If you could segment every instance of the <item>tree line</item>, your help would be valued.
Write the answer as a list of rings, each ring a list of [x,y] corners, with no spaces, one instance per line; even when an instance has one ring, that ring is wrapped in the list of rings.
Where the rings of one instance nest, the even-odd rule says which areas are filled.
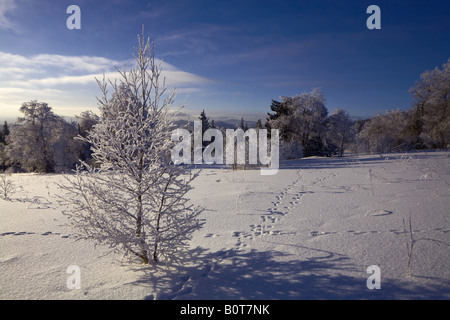
[[[282,97],[280,101],[273,100],[270,108],[273,112],[268,114],[266,127],[279,129],[282,142],[293,142],[300,143],[303,149],[304,156],[325,155],[335,155],[342,156],[345,150],[357,153],[378,153],[400,151],[406,151],[414,149],[442,149],[450,147],[450,59],[441,67],[426,71],[421,75],[420,79],[409,91],[412,96],[413,104],[409,110],[390,110],[367,119],[353,120],[345,110],[338,108],[329,116],[322,92],[318,89],[314,89],[309,93],[288,97]]]
[[[317,88],[299,95],[282,97],[278,100],[272,100],[269,112],[264,125],[267,129],[280,129],[280,152],[287,158],[297,158],[301,156],[343,156],[345,150],[354,153],[381,153],[419,149],[449,149],[450,142],[450,59],[441,68],[437,68],[423,72],[419,80],[409,91],[412,96],[413,102],[409,110],[390,110],[366,119],[353,120],[347,111],[342,108],[336,108],[330,115],[327,111],[325,98],[321,90]],[[208,119],[203,111],[200,117],[204,129],[208,127]],[[242,119],[237,128],[248,129],[246,122]],[[263,128],[262,122],[259,118],[256,124],[256,129]]]
[[[90,145],[75,137],[85,137],[98,120],[98,116],[91,112],[83,112],[76,121],[67,121],[62,117],[54,113],[51,107],[47,103],[34,100],[23,103],[19,110],[22,115],[15,124],[9,124],[5,121],[0,134],[0,170],[10,170],[14,172],[33,172],[46,173],[67,171],[74,168],[79,160],[88,161],[91,157]]]
[[[410,91],[413,102],[409,110],[390,110],[367,119],[353,120],[344,109],[338,108],[329,115],[323,93],[319,89],[289,97],[283,97],[279,100],[272,100],[269,113],[264,125],[260,118],[256,123],[256,128],[280,129],[280,151],[285,153],[285,158],[294,158],[302,156],[341,156],[347,151],[358,153],[380,153],[418,149],[449,148],[450,141],[450,59],[440,67],[425,71]],[[66,171],[74,169],[79,160],[89,163],[92,159],[91,146],[85,140],[91,130],[99,122],[99,117],[91,111],[82,112],[75,121],[68,121],[54,113],[47,103],[34,100],[22,104],[19,110],[22,116],[13,124],[4,123],[0,132],[0,170],[7,170],[45,173]],[[204,131],[210,128],[215,128],[214,120],[210,120],[203,109],[199,117]],[[238,127],[246,131],[249,127],[242,117]],[[110,100],[121,108],[117,92]],[[127,98],[126,88],[117,88],[121,95]]]

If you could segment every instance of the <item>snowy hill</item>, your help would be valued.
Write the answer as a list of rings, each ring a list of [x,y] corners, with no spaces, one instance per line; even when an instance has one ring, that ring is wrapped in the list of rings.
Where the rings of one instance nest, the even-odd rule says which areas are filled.
[[[156,265],[144,266],[115,254],[106,254],[109,250],[75,238],[71,229],[63,225],[66,221],[55,195],[59,192],[57,185],[62,180],[60,175],[15,174],[8,178],[21,188],[6,200],[0,198],[0,299],[320,299],[450,299],[450,293],[450,160],[450,153],[441,152],[360,156],[337,158],[308,158],[285,162],[275,176],[261,176],[259,170],[234,171],[210,166],[202,171],[188,195],[193,202],[206,207],[201,217],[206,224],[195,234],[189,249],[178,265]],[[369,289],[367,268],[373,265],[379,266],[380,289]],[[79,289],[71,289],[67,282],[73,274],[67,271],[70,266],[79,266]],[[413,244],[413,251],[408,253],[407,246]],[[407,274],[409,256],[411,276]]]

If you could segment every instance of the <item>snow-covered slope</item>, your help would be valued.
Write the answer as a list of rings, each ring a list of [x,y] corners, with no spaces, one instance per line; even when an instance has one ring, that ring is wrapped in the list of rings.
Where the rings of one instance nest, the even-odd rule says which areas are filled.
[[[16,174],[9,178],[22,189],[11,195],[9,200],[0,199],[0,299],[450,299],[450,293],[450,155],[447,151],[379,156],[361,156],[338,158],[310,158],[285,162],[275,176],[261,176],[259,170],[233,170],[210,167],[203,170],[189,196],[193,202],[207,208],[202,214],[205,225],[194,237],[189,248],[177,265],[142,266],[86,241],[77,241],[69,227],[63,226],[66,220],[56,200],[61,175]],[[373,265],[380,267],[380,289],[369,289],[367,268]],[[80,267],[80,289],[69,289],[66,281],[75,274],[67,273],[67,268],[73,265]],[[407,274],[408,250],[411,240],[415,240],[411,257],[411,275]],[[408,230],[411,218],[412,231]]]

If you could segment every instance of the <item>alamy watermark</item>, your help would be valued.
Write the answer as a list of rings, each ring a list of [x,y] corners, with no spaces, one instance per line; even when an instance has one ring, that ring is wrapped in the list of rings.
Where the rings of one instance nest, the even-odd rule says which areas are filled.
[[[381,289],[381,269],[376,265],[372,265],[367,268],[366,273],[371,274],[368,278],[366,282],[367,288],[371,290],[376,289]]]
[[[366,25],[369,30],[377,29],[381,29],[381,10],[379,6],[375,5],[371,5],[367,8],[366,13],[372,15],[367,18]]]
[[[69,30],[76,29],[81,29],[81,11],[79,6],[75,5],[69,5],[71,6],[67,7],[66,12],[68,14],[72,14],[67,18],[66,22],[66,25]]]
[[[219,129],[212,128],[202,131],[202,125],[200,121],[194,121],[193,142],[190,132],[186,129],[176,129],[172,131],[172,141],[177,142],[171,153],[171,158],[174,164],[213,164],[244,165],[247,163],[251,165],[261,165],[260,171],[261,175],[274,175],[278,172],[279,166],[279,129],[271,129],[270,145],[268,145],[267,129],[249,129],[245,131],[242,129],[227,129],[224,135]],[[205,148],[203,142],[210,142]],[[226,143],[224,148],[224,138]],[[191,151],[193,145],[193,155]]]
[[[66,25],[69,30],[77,29],[81,29],[81,10],[79,6],[75,5],[71,5],[67,7],[66,12],[67,14],[71,14],[66,21]],[[366,13],[371,14],[366,21],[366,25],[369,30],[377,29],[381,29],[381,8],[377,5],[371,5],[367,7]]]
[[[69,290],[77,289],[81,289],[81,271],[79,266],[75,265],[71,265],[67,268],[66,273],[70,274],[66,281],[66,285]]]

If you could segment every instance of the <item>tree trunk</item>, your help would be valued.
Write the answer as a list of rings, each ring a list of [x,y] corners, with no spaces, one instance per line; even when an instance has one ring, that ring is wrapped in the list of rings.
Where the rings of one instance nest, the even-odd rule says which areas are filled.
[[[154,249],[153,256],[153,262],[157,263],[158,261],[158,251],[159,239],[160,221],[163,207],[165,200],[165,194],[169,185],[171,181],[172,176],[169,176],[168,180],[163,192],[159,208],[157,215],[156,229],[156,233]]]
[[[163,193],[159,209],[157,214],[156,231],[155,243],[154,247],[153,258],[153,262],[157,263],[158,261],[158,251],[159,239],[160,221],[162,208],[165,200],[165,196]],[[164,191],[165,192],[167,188],[167,185]]]
[[[148,252],[145,248],[145,241],[144,236],[142,230],[142,208],[140,207],[139,209],[140,213],[138,213],[138,216],[136,222],[136,237],[138,241],[140,249],[140,253],[138,255],[142,260],[143,265],[144,264],[148,264],[149,262],[148,256]],[[141,201],[141,196],[138,196],[138,202]]]
[[[143,216],[142,193],[142,189],[141,185],[142,181],[143,159],[143,152],[141,152],[139,167],[140,170],[139,173],[137,204],[137,208],[136,231],[136,236],[139,244],[140,250],[140,258],[142,259],[142,263],[147,264],[149,263],[148,255],[148,251],[146,250],[145,241],[143,230],[143,225],[142,220]]]

